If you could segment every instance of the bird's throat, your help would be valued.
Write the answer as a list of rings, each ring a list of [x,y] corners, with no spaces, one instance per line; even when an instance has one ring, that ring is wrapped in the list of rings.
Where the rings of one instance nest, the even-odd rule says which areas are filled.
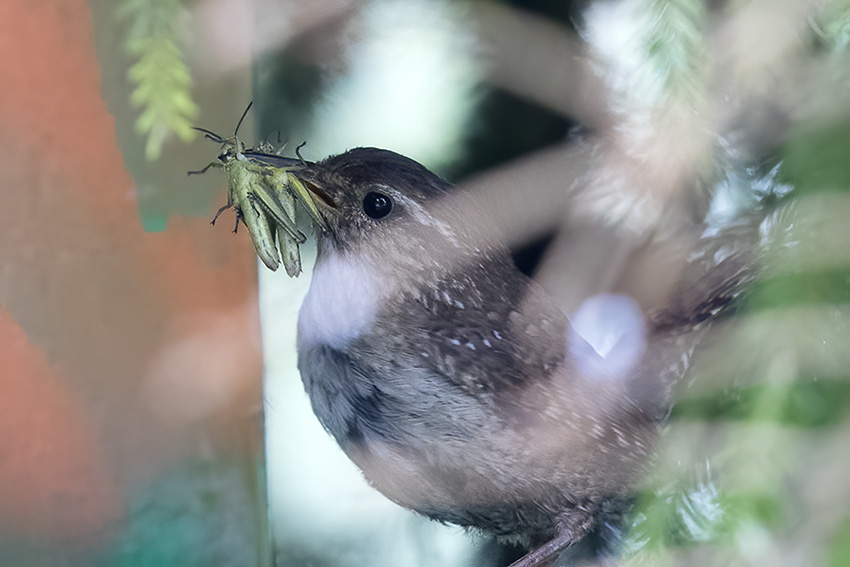
[[[300,345],[327,345],[339,350],[368,330],[373,324],[379,309],[389,292],[385,281],[368,266],[345,253],[333,251],[322,255],[315,266],[309,290],[299,311],[298,340]]]

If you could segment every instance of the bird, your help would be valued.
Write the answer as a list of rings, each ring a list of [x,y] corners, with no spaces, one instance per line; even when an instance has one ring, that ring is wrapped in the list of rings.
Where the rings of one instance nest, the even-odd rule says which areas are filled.
[[[315,162],[305,162],[294,172],[316,202],[310,209],[317,222],[317,256],[309,289],[300,308],[297,325],[298,367],[315,416],[374,488],[399,505],[437,521],[475,529],[531,550],[512,565],[519,567],[545,565],[595,530],[608,503],[627,499],[646,470],[657,440],[659,426],[669,409],[673,378],[687,366],[683,337],[699,337],[709,320],[732,304],[749,276],[744,262],[734,257],[705,279],[697,297],[691,288],[651,317],[631,297],[601,294],[581,313],[567,315],[543,287],[516,267],[508,248],[451,205],[455,187],[414,160],[389,150],[361,147]],[[606,347],[593,339],[592,327],[601,321]]]

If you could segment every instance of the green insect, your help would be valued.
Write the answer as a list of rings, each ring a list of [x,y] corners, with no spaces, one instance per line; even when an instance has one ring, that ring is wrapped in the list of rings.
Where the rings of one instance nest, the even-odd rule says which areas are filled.
[[[210,223],[214,225],[219,216],[227,209],[232,208],[236,211],[236,230],[241,220],[247,228],[258,256],[270,270],[277,270],[282,259],[287,274],[293,278],[301,273],[300,245],[306,241],[305,235],[296,227],[296,199],[300,201],[312,218],[321,225],[325,222],[318,210],[310,192],[294,173],[309,165],[298,155],[298,159],[286,158],[276,154],[270,144],[264,143],[254,148],[247,148],[237,135],[240,126],[253,104],[249,104],[238,123],[233,136],[225,139],[213,132],[202,128],[194,128],[222,146],[217,159],[200,170],[187,172],[189,175],[202,174],[212,167],[223,168],[228,174],[228,200],[226,205],[220,208]]]

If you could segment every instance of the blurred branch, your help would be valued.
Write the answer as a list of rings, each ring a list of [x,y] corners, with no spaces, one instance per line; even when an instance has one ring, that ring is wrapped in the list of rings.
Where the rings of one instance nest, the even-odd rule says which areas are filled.
[[[474,31],[479,36],[481,54],[490,82],[520,97],[562,115],[573,117],[586,126],[602,129],[611,123],[606,98],[599,95],[607,90],[601,78],[587,63],[586,45],[568,28],[543,17],[499,3],[477,1],[471,3],[471,19]]]

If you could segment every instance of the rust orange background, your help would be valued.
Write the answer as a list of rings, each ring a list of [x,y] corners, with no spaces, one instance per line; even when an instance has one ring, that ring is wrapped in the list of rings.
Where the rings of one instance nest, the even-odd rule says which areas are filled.
[[[256,262],[246,235],[235,237],[226,230],[211,230],[206,218],[171,219],[166,233],[146,233],[138,219],[135,188],[116,143],[115,124],[100,91],[101,78],[94,48],[90,5],[82,0],[4,0],[0,5],[0,184],[4,201],[0,211],[0,537],[99,546],[125,521],[127,492],[182,459],[225,455],[255,466],[261,445],[258,421],[261,364],[256,301]]]

